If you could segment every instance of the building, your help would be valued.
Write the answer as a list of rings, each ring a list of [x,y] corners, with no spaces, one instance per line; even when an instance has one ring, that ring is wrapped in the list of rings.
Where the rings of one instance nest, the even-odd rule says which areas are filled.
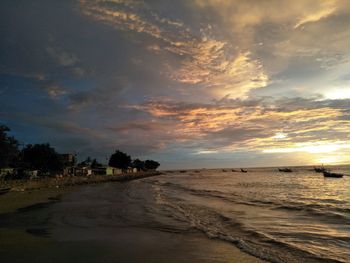
[[[119,175],[123,173],[122,169],[117,168],[109,166],[106,168],[106,175]]]
[[[0,171],[0,177],[3,177],[11,175],[15,173],[15,168],[1,168]]]
[[[138,171],[138,169],[134,167],[128,167],[127,169],[127,173],[137,173]]]
[[[59,154],[61,160],[65,168],[66,167],[71,167],[75,165],[76,161],[76,156],[73,154]]]
[[[107,168],[105,167],[97,167],[99,168],[94,168],[92,169],[92,173],[95,175],[106,175],[106,172]]]

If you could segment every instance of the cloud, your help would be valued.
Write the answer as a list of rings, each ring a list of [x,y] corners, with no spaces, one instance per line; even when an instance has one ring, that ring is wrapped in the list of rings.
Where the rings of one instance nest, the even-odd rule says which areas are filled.
[[[49,96],[53,99],[57,99],[69,93],[66,89],[61,87],[57,85],[51,85],[47,87],[44,89],[48,92]]]
[[[34,141],[42,138],[62,144],[67,150],[76,147],[78,151],[104,156],[119,147],[130,153],[156,155],[168,162],[189,161],[189,156],[201,160],[204,167],[214,159],[226,158],[229,163],[234,159],[259,164],[273,162],[271,157],[278,158],[284,154],[291,160],[315,154],[309,152],[349,143],[349,76],[350,10],[348,2],[343,0],[283,0],[259,1],[222,0],[166,1],[116,0],[43,1],[32,0],[19,6],[9,1],[0,2],[1,44],[0,74],[1,116],[18,126],[26,125],[28,131],[22,135]],[[338,148],[346,154],[348,149]],[[13,23],[14,14],[18,19]],[[38,116],[44,115],[41,122]],[[24,118],[20,113],[29,115]]]
[[[313,0],[297,0],[292,2],[287,0],[266,2],[257,0],[248,1],[232,0],[195,0],[197,6],[203,9],[211,9],[218,13],[224,19],[225,23],[229,23],[234,30],[238,31],[249,27],[253,27],[263,23],[285,23],[292,27],[297,28],[309,22],[316,22],[330,15],[336,11],[342,1],[334,0],[327,0],[323,1]]]
[[[113,2],[107,5],[100,1],[86,1],[82,0],[80,3],[83,14],[110,25],[119,30],[145,34],[160,42],[147,46],[147,49],[158,54],[162,51],[171,53],[177,55],[177,59],[178,63],[168,64],[168,75],[170,79],[189,85],[201,85],[203,90],[207,92],[212,96],[221,97],[230,93],[232,97],[238,97],[244,95],[252,89],[263,87],[267,85],[268,81],[268,77],[264,71],[262,63],[258,59],[254,59],[249,51],[244,50],[238,51],[230,44],[225,40],[219,40],[215,35],[211,26],[201,28],[196,32],[192,30],[182,22],[170,20],[159,15],[147,5],[142,2],[119,1]]]
[[[79,60],[75,55],[59,49],[54,47],[47,47],[46,49],[47,53],[55,59],[60,65],[65,66],[71,66],[76,64]]]
[[[294,27],[294,28],[298,28],[308,23],[312,22],[316,22],[331,15],[332,14],[336,11],[336,2],[338,1],[331,0],[329,1],[323,1],[319,3],[320,7],[315,9],[314,11],[307,14],[298,21]]]
[[[162,18],[151,10],[149,8],[144,2],[138,1],[130,1],[126,0],[103,2],[105,1],[94,0],[90,1],[80,0],[80,5],[82,13],[99,21],[103,22],[123,31],[131,31],[139,33],[143,33],[150,36],[163,41],[171,45],[178,45],[182,43],[177,43],[172,39],[173,35],[166,32],[167,27],[175,28],[180,31],[176,32],[183,37],[187,36],[185,27],[183,29],[183,23],[166,18]]]
[[[248,103],[244,101],[232,100],[208,104],[191,104],[171,102],[162,102],[152,101],[134,108],[149,113],[160,128],[163,123],[163,129],[167,128],[173,132],[169,135],[173,137],[172,143],[186,141],[191,142],[193,147],[198,148],[202,151],[219,151],[260,150],[264,152],[271,152],[270,148],[274,149],[282,146],[287,149],[292,149],[296,147],[302,151],[310,148],[302,148],[299,144],[318,143],[333,144],[341,141],[350,143],[346,130],[350,129],[350,121],[343,119],[348,114],[345,107],[337,101],[329,100],[317,101],[310,99],[295,98],[289,99],[272,100],[267,99]],[[276,134],[287,134],[282,138],[276,139]],[[293,109],[288,107],[288,105],[294,105]]]

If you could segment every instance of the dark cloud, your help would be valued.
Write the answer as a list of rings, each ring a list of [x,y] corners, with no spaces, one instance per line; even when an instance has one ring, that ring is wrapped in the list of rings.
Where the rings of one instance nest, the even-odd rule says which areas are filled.
[[[233,160],[259,165],[269,161],[266,154],[276,157],[276,152],[291,151],[300,158],[316,160],[295,151],[312,152],[312,147],[342,145],[350,144],[348,135],[350,110],[349,73],[350,55],[348,45],[350,38],[349,24],[350,10],[346,1],[307,1],[299,0],[295,3],[287,0],[280,3],[257,1],[218,1],[214,0],[178,1],[105,1],[89,0],[45,1],[41,0],[25,1],[3,0],[0,4],[0,120],[13,127],[14,133],[24,142],[51,142],[61,151],[78,151],[82,156],[93,155],[105,161],[106,156],[118,148],[137,156],[154,157],[170,166],[193,165],[188,161],[192,158],[201,166],[220,166]],[[285,155],[297,164],[297,158]]]

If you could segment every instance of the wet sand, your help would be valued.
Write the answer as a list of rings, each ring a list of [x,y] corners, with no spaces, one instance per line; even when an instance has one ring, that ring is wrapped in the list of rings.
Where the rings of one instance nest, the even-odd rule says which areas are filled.
[[[0,215],[0,257],[2,262],[126,262],[225,262],[240,262],[253,263],[262,261],[241,251],[231,244],[221,241],[209,238],[201,232],[193,230],[185,232],[177,232],[172,230],[152,228],[152,223],[133,223],[124,220],[123,216],[137,217],[142,215],[139,208],[129,200],[123,200],[119,194],[128,188],[129,182],[123,184],[119,183],[111,183],[93,186],[80,186],[65,192],[59,189],[53,190],[40,190],[24,193],[20,196],[10,193],[0,197],[0,206],[4,205],[4,200],[12,202],[18,207],[22,207],[13,212],[14,207],[3,209]],[[38,205],[33,205],[34,200],[38,200]],[[113,200],[118,200],[119,204],[115,205]],[[112,189],[116,196],[110,195]],[[28,204],[32,204],[23,208],[24,204]],[[124,214],[125,210],[131,210]],[[58,200],[60,195],[62,200]],[[15,201],[17,197],[20,201]]]
[[[51,238],[37,237],[30,234],[16,231],[1,232],[0,256],[3,262],[89,262],[153,262],[157,263],[170,262],[201,262],[205,263],[220,262],[244,262],[248,263],[263,262],[255,258],[242,252],[236,248],[226,243],[220,241],[207,239],[204,235],[199,233],[189,235],[173,234],[164,232],[132,228],[117,229],[119,231],[114,231],[103,229],[94,229],[95,233],[101,237],[80,238],[77,240],[72,240],[58,241]],[[2,238],[7,238],[12,236],[14,239],[6,241]]]
[[[0,216],[2,214],[14,212],[19,209],[45,203],[49,203],[56,202],[60,200],[61,196],[77,188],[75,187],[67,187],[63,188],[47,188],[31,190],[23,191],[15,191],[9,192],[0,196]]]

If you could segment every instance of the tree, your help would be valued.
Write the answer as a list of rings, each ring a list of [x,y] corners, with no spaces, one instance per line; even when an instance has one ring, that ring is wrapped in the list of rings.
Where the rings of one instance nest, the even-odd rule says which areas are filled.
[[[136,168],[138,171],[146,170],[145,169],[145,162],[138,159],[135,159],[132,163],[132,167]]]
[[[109,160],[108,166],[109,164],[109,166],[121,169],[127,169],[131,164],[131,157],[125,153],[118,150],[116,150],[114,154],[112,154]]]
[[[17,140],[12,136],[8,136],[7,132],[11,131],[10,130],[7,126],[1,125],[0,126],[0,168],[12,166],[14,165],[18,156],[19,152],[18,145],[19,145]]]
[[[156,170],[160,165],[161,164],[157,162],[152,160],[146,160],[145,163],[145,168],[148,170]]]
[[[98,168],[104,166],[100,163],[95,159],[93,159],[91,163],[91,168]]]
[[[89,155],[86,159],[78,164],[79,167],[90,166],[92,163],[92,161]]]
[[[33,145],[28,145],[22,150],[22,154],[23,161],[29,169],[39,170],[43,172],[57,172],[63,170],[63,164],[61,160],[60,155],[48,144],[37,144]]]

